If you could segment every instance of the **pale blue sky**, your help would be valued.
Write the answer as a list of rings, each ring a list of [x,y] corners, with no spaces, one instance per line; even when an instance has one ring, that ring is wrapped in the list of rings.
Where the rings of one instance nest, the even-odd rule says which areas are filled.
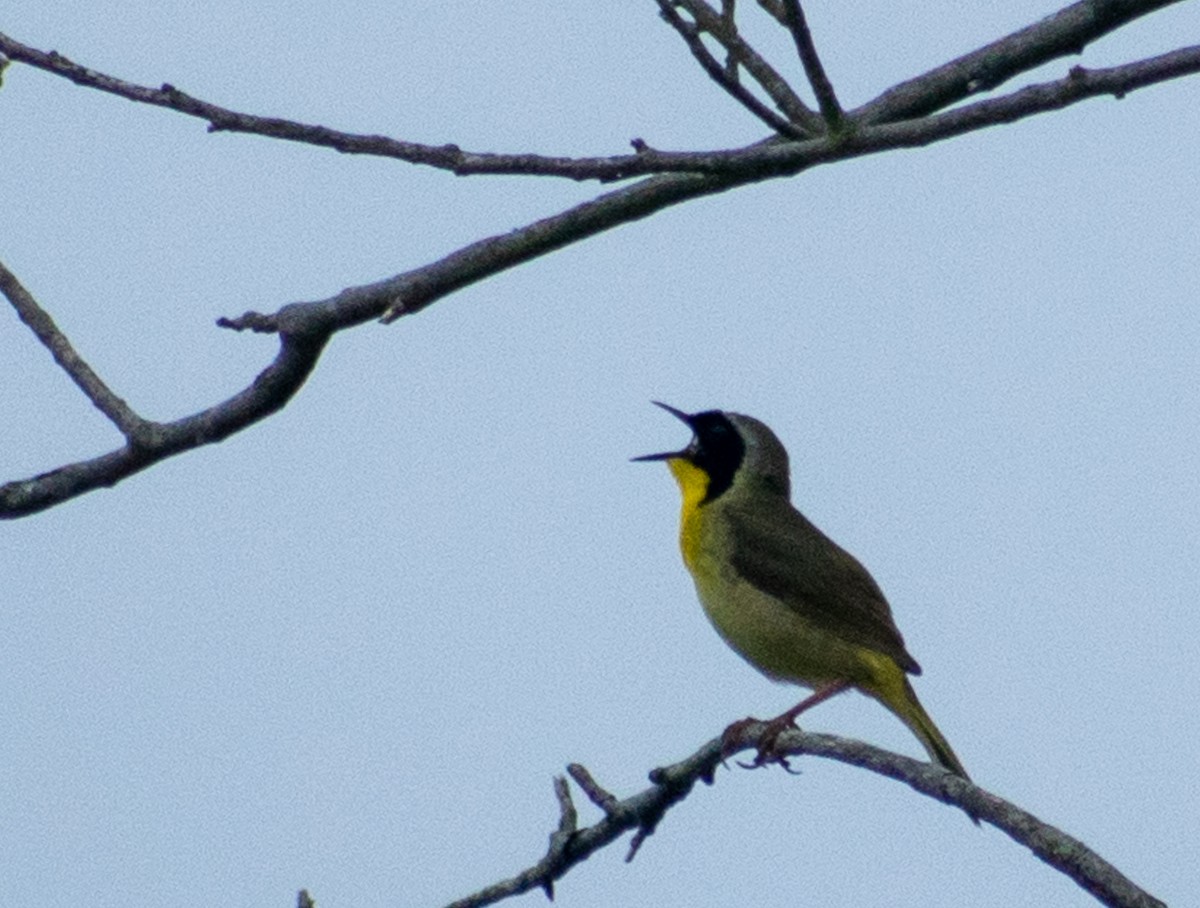
[[[677,494],[665,469],[627,458],[684,444],[687,431],[647,402],[746,411],[769,422],[792,451],[796,504],[873,570],[924,673],[915,687],[977,782],[1081,838],[1168,904],[1195,898],[1196,759],[1200,730],[1192,670],[1200,634],[1200,493],[1198,83],[1193,78],[920,150],[850,162],[678,208],[484,282],[390,327],[367,325],[336,339],[298,399],[265,425],[43,514],[3,526],[0,668],[0,892],[19,906],[288,905],[305,885],[324,908],[440,905],[535,862],[558,818],[550,778],[576,760],[621,796],[644,787],[648,769],[686,756],[734,719],[784,710],[801,692],[770,684],[727,651],[704,620],[676,551]],[[596,194],[597,187],[545,180],[470,178],[243,136],[207,134],[197,120],[115,99],[14,64],[0,89],[0,254],[119,394],[150,418],[174,419],[236,391],[270,359],[275,341],[216,329],[215,318],[317,297],[396,273]],[[763,130],[708,82],[649,0],[617,3],[167,4],[11,2],[0,13],[0,32],[129,80],[177,87],[235,109],[477,150],[616,155],[636,136],[661,149],[723,147],[756,140]],[[728,771],[668,816],[631,866],[614,847],[558,883],[557,905],[784,905],[1091,906],[1090,897],[997,832],[864,771],[805,759],[802,773]],[[845,105],[1055,10],[1052,3],[809,4],[809,19]],[[13,480],[113,448],[119,439],[11,314],[0,318],[0,475]],[[1110,65],[1196,41],[1200,3],[1183,3],[1089,49],[1078,63]],[[879,706],[852,694],[813,711],[805,724],[921,756],[919,744]],[[788,60],[786,40],[763,42]]]

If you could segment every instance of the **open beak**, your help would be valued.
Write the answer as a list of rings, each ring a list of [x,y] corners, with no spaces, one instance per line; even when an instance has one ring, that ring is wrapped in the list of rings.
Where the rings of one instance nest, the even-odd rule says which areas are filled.
[[[633,462],[661,461],[679,458],[686,458],[688,454],[688,448],[682,450],[645,455],[631,458]],[[692,416],[667,404],[657,401],[652,401],[652,403],[678,418],[691,428],[692,422]]]

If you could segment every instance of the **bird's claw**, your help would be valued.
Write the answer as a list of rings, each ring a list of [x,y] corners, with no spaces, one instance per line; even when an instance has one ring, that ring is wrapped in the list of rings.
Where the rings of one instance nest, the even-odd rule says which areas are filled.
[[[756,742],[757,752],[752,762],[735,761],[738,766],[747,769],[756,769],[776,763],[784,768],[789,774],[799,774],[799,770],[793,769],[788,760],[788,756],[780,753],[776,750],[778,737],[786,730],[795,726],[793,721],[785,715],[766,723],[751,717],[733,723],[725,729],[722,735],[722,761],[740,748],[742,737],[747,728],[759,725],[764,726]]]

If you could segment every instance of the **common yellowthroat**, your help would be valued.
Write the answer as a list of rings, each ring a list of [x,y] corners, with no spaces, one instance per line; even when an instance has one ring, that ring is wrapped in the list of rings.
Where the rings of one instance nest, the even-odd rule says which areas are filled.
[[[757,762],[763,762],[765,748],[804,710],[852,687],[882,703],[915,734],[935,762],[966,779],[967,772],[918,699],[906,675],[922,673],[919,664],[908,652],[882,592],[865,567],[826,536],[791,504],[788,454],[780,441],[764,423],[745,415],[714,410],[691,414],[654,402],[689,426],[694,437],[684,450],[633,458],[639,461],[665,461],[682,491],[680,543],[685,565],[693,577],[700,602],[712,624],[729,646],[767,677],[808,687],[814,694],[769,723]]]

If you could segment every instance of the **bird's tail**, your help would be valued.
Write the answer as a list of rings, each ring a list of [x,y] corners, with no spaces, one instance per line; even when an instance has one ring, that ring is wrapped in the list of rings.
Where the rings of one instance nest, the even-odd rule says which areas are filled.
[[[952,748],[919,701],[914,690],[904,673],[892,660],[888,659],[888,671],[877,671],[873,684],[863,687],[864,691],[878,700],[903,722],[922,743],[932,760],[954,773],[969,780],[968,774]]]
[[[907,678],[903,678],[902,682],[905,695],[904,700],[899,704],[885,703],[889,708],[905,723],[921,742],[933,760],[952,772],[969,780],[968,774],[949,743],[922,706]]]
[[[921,742],[934,762],[970,782],[968,774],[948,742],[920,703],[903,669],[891,658],[880,655],[871,661],[874,677],[869,684],[860,686],[861,690],[879,701],[903,722]],[[981,824],[978,815],[968,807],[963,807],[975,825]]]

